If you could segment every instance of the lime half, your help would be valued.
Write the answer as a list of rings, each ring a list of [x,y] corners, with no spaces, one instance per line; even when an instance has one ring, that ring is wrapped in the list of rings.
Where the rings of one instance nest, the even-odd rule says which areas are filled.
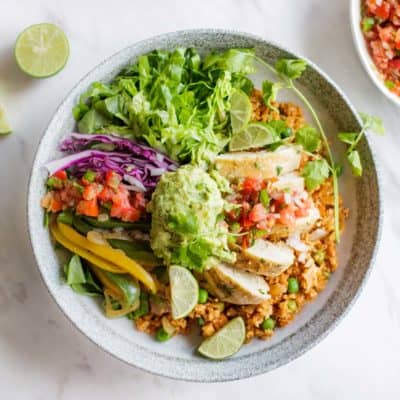
[[[171,298],[172,318],[177,319],[182,318],[188,315],[196,305],[198,301],[199,286],[197,281],[191,272],[183,267],[174,265],[169,267],[169,275],[171,294]]]
[[[31,26],[24,30],[18,37],[15,46],[15,57],[18,65],[22,71],[31,76],[37,78],[43,78],[51,76],[59,72],[65,65],[69,56],[69,46],[68,41],[63,31],[53,24],[45,23]]]
[[[229,146],[230,151],[237,151],[263,147],[276,141],[276,135],[274,130],[270,126],[263,122],[252,122],[241,132],[234,135],[231,140]]]
[[[11,133],[12,130],[10,124],[9,126],[8,120],[6,116],[4,108],[0,105],[0,135],[3,135]]]
[[[248,123],[250,119],[252,110],[252,106],[249,98],[243,91],[237,90],[232,94],[231,99],[231,111],[230,109],[232,131],[234,134],[243,130]]]
[[[230,356],[236,353],[241,347],[245,339],[245,324],[242,317],[236,317],[230,321],[221,329],[212,336],[203,341],[198,350],[199,353],[208,358],[213,359],[222,359]]]

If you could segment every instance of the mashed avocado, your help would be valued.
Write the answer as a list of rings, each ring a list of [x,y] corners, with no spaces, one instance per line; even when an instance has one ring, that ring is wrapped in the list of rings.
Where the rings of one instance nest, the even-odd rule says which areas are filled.
[[[201,168],[190,165],[186,165],[173,172],[167,173],[162,176],[153,194],[149,209],[152,214],[151,239],[151,247],[157,256],[163,258],[166,264],[176,264],[201,271],[215,264],[217,259],[229,262],[235,261],[235,255],[229,251],[227,243],[227,228],[219,222],[223,212],[225,203],[215,180]]]

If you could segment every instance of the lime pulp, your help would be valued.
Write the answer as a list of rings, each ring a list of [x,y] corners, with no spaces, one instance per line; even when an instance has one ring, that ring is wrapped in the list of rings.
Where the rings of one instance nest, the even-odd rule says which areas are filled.
[[[230,151],[238,151],[250,149],[260,148],[272,143],[276,140],[274,131],[271,127],[266,124],[262,122],[253,122],[248,124],[244,130],[234,135],[231,140],[229,146]]]
[[[243,91],[237,90],[232,94],[231,99],[231,108],[230,112],[231,118],[231,124],[233,135],[243,130],[248,123],[250,119],[252,110],[252,106],[249,98]]]
[[[6,115],[4,108],[0,105],[0,135],[3,135],[11,133],[12,130],[7,118]]]

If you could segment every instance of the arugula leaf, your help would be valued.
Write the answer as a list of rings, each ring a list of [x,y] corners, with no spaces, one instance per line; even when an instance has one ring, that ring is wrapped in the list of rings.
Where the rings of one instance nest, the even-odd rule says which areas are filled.
[[[370,115],[366,113],[360,112],[360,116],[362,120],[364,127],[366,130],[370,130],[375,133],[379,135],[384,135],[385,132],[385,128],[384,128],[382,119],[379,117]]]
[[[309,161],[304,167],[302,171],[302,175],[305,179],[305,183],[308,190],[313,190],[319,187],[329,176],[330,172],[330,168],[328,163],[324,158],[319,160]]]
[[[347,154],[347,158],[351,166],[353,174],[356,176],[361,176],[362,174],[362,167],[361,160],[359,154],[357,150],[354,150]]]
[[[276,83],[266,80],[262,82],[262,93],[264,102],[268,107],[272,109],[277,109],[272,105],[272,101],[275,101],[279,89],[282,88],[282,84],[279,82],[274,82]]]
[[[299,78],[305,70],[307,66],[306,61],[299,59],[287,59],[281,58],[275,63],[275,68],[279,75],[290,80],[294,80]]]
[[[90,296],[95,296],[102,295],[102,290],[94,280],[88,268],[83,268],[80,257],[74,253],[69,262],[64,266],[64,272],[67,284],[70,285],[73,290],[78,293]]]
[[[321,144],[321,140],[320,135],[315,128],[309,126],[305,126],[301,128],[296,132],[295,142],[303,146],[304,150],[308,152],[312,152],[316,151],[320,148]]]
[[[338,137],[341,142],[352,145],[354,144],[358,136],[358,133],[350,132],[340,132],[342,133],[338,133]]]

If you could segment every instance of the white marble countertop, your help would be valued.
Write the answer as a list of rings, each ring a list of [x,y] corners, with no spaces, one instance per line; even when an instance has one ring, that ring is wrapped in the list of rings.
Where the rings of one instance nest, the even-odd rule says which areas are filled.
[[[319,0],[243,1],[238,0],[192,1],[74,0],[52,1],[0,0],[0,102],[6,106],[15,131],[13,135],[0,140],[0,324],[0,399],[54,400],[128,398],[152,399],[161,398],[176,399],[235,398],[252,397],[315,399],[376,399],[380,394],[400,398],[400,250],[400,157],[399,110],[381,95],[364,72],[353,47],[349,24],[347,0],[323,1]],[[242,381],[223,384],[199,384],[178,382],[150,375],[122,363],[100,350],[74,328],[58,309],[47,292],[38,274],[29,245],[25,221],[26,186],[35,149],[42,134],[57,105],[80,77],[106,57],[135,41],[157,34],[180,28],[220,27],[253,32],[305,55],[321,66],[346,92],[357,109],[379,115],[385,120],[387,136],[372,139],[382,166],[382,185],[385,201],[385,219],[382,240],[376,264],[368,283],[357,303],[337,329],[324,341],[299,359],[271,373]],[[17,34],[29,24],[48,21],[59,25],[65,30],[71,45],[70,61],[64,71],[53,78],[41,81],[28,79],[18,71],[13,60],[12,50]]]

